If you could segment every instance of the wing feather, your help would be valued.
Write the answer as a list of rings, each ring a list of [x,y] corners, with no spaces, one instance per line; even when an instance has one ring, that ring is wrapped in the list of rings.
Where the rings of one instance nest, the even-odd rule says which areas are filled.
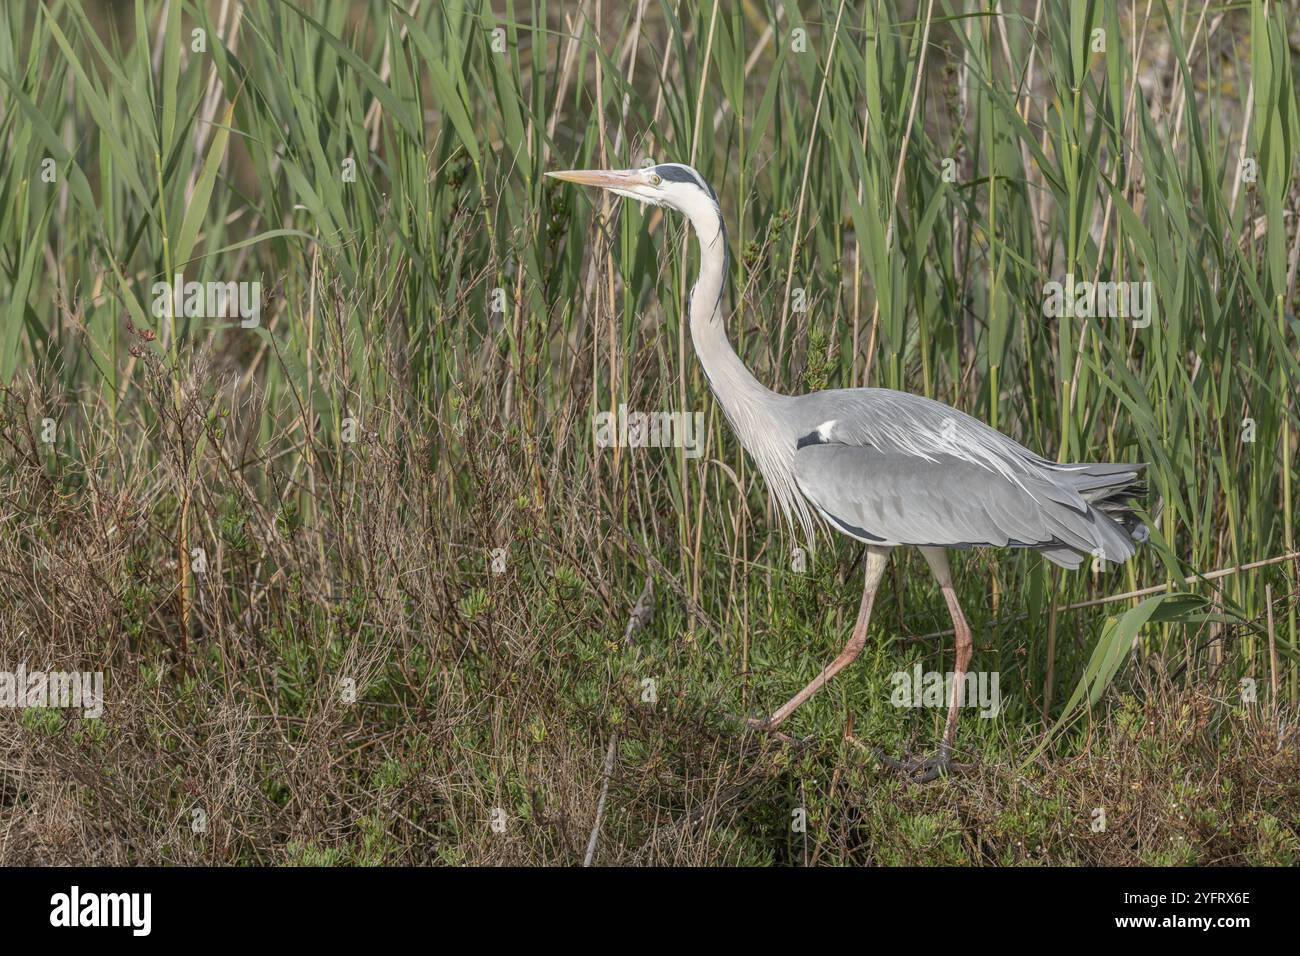
[[[795,482],[803,496],[835,527],[862,540],[881,543],[950,546],[986,545],[1036,547],[1050,560],[1065,567],[1078,567],[1081,555],[1097,555],[1119,563],[1135,553],[1130,531],[1138,522],[1128,503],[1142,488],[1137,479],[1144,465],[1117,463],[1057,463],[1041,457],[1004,434],[947,405],[912,394],[885,389],[865,388],[821,391],[788,399],[787,413],[798,440],[792,465]]]
[[[1077,566],[1079,554],[1098,554],[1112,561],[1126,560],[1134,550],[1128,534],[1106,515],[1088,505],[1072,488],[1061,488],[1041,478],[1012,479],[981,464],[941,454],[923,458],[863,446],[832,443],[807,444],[795,455],[795,477],[799,490],[834,527],[862,541],[895,545],[1031,547],[1041,549],[1049,559],[1069,567]]]

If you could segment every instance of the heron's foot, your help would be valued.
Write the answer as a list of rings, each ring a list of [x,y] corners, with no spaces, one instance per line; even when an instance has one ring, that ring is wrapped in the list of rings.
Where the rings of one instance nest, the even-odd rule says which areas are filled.
[[[952,760],[951,748],[945,744],[941,746],[938,754],[929,758],[914,758],[899,760],[890,756],[878,747],[872,748],[873,755],[885,766],[918,783],[931,782],[939,777],[971,770],[974,765],[959,763]]]
[[[799,746],[805,746],[811,742],[811,738],[799,738],[779,731],[770,718],[750,718],[744,720],[745,726],[754,731],[767,734],[783,743]]]

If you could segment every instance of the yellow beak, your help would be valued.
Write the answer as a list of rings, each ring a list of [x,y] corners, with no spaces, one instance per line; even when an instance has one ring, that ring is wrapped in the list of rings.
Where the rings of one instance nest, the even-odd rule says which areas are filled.
[[[638,186],[645,185],[642,174],[637,170],[569,170],[549,172],[545,174],[550,177],[583,185],[594,186],[609,189],[621,189],[630,190]]]

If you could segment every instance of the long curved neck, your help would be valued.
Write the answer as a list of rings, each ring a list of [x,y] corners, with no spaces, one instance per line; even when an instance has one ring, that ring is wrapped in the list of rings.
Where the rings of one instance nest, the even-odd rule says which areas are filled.
[[[727,236],[720,212],[713,203],[707,203],[686,212],[700,244],[700,273],[690,300],[690,327],[694,347],[713,390],[741,444],[756,463],[780,512],[792,526],[797,522],[809,542],[813,541],[813,519],[793,479],[793,459],[797,437],[788,416],[781,413],[790,400],[764,387],[746,367],[728,341],[724,327],[721,301],[727,266]]]
[[[748,396],[769,396],[774,394],[758,382],[736,353],[727,337],[723,321],[722,298],[728,263],[727,236],[724,222],[715,208],[699,208],[686,213],[700,245],[700,272],[690,298],[690,329],[694,347],[715,394],[735,427],[740,404]],[[748,447],[747,436],[741,433],[742,443]]]

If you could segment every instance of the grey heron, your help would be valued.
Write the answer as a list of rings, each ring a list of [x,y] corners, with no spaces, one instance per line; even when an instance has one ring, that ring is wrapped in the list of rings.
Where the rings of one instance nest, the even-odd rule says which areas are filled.
[[[883,388],[830,389],[801,395],[782,395],[760,384],[733,349],[725,332],[722,302],[728,259],[727,233],[716,192],[693,167],[676,162],[634,169],[551,171],[550,176],[674,210],[687,218],[700,246],[700,271],[690,297],[689,324],[694,348],[713,392],[742,447],[751,456],[787,526],[811,542],[821,525],[865,544],[865,579],[856,623],[843,650],[812,681],[768,717],[750,724],[771,732],[860,654],[865,644],[873,601],[892,548],[917,546],[937,579],[952,621],[955,638],[955,662],[942,741],[934,759],[899,762],[879,754],[890,765],[928,780],[951,770],[963,688],[972,653],[972,634],[954,588],[946,549],[981,546],[1035,549],[1055,565],[1076,570],[1083,561],[1122,563],[1133,556],[1139,522],[1131,503],[1141,492],[1141,464],[1054,463],[958,409],[921,396]]]

